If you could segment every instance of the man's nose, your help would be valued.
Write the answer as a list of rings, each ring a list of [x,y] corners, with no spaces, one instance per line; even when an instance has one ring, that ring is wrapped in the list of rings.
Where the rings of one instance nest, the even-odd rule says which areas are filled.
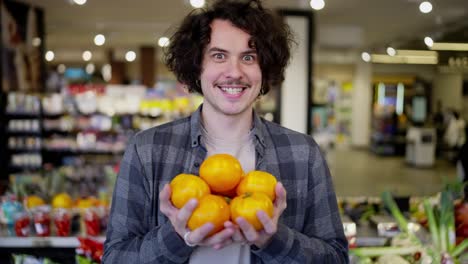
[[[242,70],[242,66],[238,59],[234,59],[230,61],[226,70],[225,74],[227,78],[239,79],[241,78],[243,74]]]

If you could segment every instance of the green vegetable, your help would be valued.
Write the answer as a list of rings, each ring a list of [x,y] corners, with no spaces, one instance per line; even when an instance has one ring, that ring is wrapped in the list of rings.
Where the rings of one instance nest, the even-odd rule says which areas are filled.
[[[468,239],[464,239],[459,245],[455,247],[451,253],[451,256],[455,258],[456,257],[463,253],[468,247]]]
[[[424,203],[424,207],[427,218],[428,218],[429,228],[435,248],[439,249],[440,247],[440,242],[438,226],[435,218],[433,209],[430,204],[429,199],[425,199],[423,203]]]
[[[370,247],[356,248],[350,249],[350,253],[351,253],[360,257],[372,257],[386,255],[407,255],[416,253],[421,251],[421,248],[417,246],[412,246],[414,247]]]
[[[408,233],[408,224],[406,219],[401,212],[393,198],[389,191],[384,191],[382,195],[382,199],[384,203],[390,211],[393,216],[397,222],[397,223],[399,227],[402,232]]]

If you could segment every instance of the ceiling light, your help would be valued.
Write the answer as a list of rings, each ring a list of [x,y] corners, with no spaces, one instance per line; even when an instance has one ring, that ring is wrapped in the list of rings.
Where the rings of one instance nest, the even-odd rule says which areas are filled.
[[[79,5],[83,5],[88,1],[86,0],[73,0],[73,2]]]
[[[432,50],[437,50],[456,51],[468,51],[468,43],[450,43],[434,42],[432,47],[429,48]]]
[[[371,58],[370,54],[367,52],[362,52],[361,55],[362,60],[366,62],[370,62]]]
[[[438,56],[438,53],[436,51],[420,50],[397,50],[398,56],[402,56],[419,57],[434,57]]]
[[[375,54],[373,55],[372,56],[372,62],[375,63],[396,64],[429,64],[434,65],[438,63],[438,58],[436,57],[421,57],[415,58],[404,56],[392,56],[381,54]]]
[[[51,61],[54,59],[55,55],[53,51],[47,51],[45,54],[45,59],[50,62]]]
[[[420,12],[425,13],[430,13],[432,10],[432,4],[430,2],[426,1],[422,2],[419,6],[419,8]]]
[[[57,67],[57,71],[62,74],[65,72],[66,68],[67,67],[63,64],[59,64]]]
[[[164,47],[168,46],[170,42],[168,38],[166,37],[161,37],[160,39],[159,37],[158,44],[160,47]]]
[[[434,51],[420,50],[398,50],[396,53],[399,55],[392,56],[383,54],[371,54],[371,61],[374,63],[378,63],[401,64],[438,64],[438,53]]]
[[[205,0],[190,0],[190,5],[191,3],[192,7],[196,8],[200,8],[204,6],[205,4]]]
[[[324,8],[325,4],[324,0],[311,0],[310,2],[310,6],[315,10],[320,10]]]
[[[83,52],[82,57],[84,61],[88,61],[91,60],[92,56],[92,53],[88,50],[87,50]]]
[[[41,38],[37,37],[35,37],[34,39],[33,37],[32,44],[34,47],[37,47],[41,45]]]
[[[432,47],[434,43],[432,38],[430,37],[426,37],[424,38],[424,42],[428,47]]]
[[[104,35],[102,34],[98,34],[94,37],[94,41],[95,45],[100,46],[101,46],[105,43],[105,39],[106,40]]]
[[[90,75],[94,73],[95,69],[95,65],[92,63],[90,63],[86,65],[85,69],[86,73],[90,74]]]
[[[396,50],[394,48],[390,47],[389,46],[386,50],[388,55],[391,56],[395,56],[396,54]]]
[[[125,59],[129,62],[131,62],[135,60],[136,58],[136,53],[133,51],[128,51],[125,55]]]

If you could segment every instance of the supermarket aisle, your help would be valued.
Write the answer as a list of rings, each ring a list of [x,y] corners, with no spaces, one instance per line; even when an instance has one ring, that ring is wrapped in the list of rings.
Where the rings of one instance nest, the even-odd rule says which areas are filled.
[[[339,149],[327,152],[327,157],[334,182],[336,192],[338,196],[378,196],[383,190],[389,190],[398,195],[411,195],[415,196],[432,195],[441,190],[444,176],[450,179],[456,178],[456,167],[443,160],[438,160],[433,168],[421,169],[410,167],[405,165],[403,157],[383,157],[377,156],[366,150],[350,150]]]

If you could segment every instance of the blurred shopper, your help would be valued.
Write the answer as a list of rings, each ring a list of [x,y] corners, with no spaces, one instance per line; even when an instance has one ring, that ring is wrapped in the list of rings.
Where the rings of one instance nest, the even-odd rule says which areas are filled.
[[[264,9],[260,1],[215,1],[211,8],[198,10],[189,14],[172,38],[166,56],[166,61],[181,83],[187,84],[189,90],[203,94],[205,103],[189,117],[140,132],[130,142],[122,161],[113,197],[103,263],[334,263],[348,263],[347,242],[340,217],[328,167],[312,137],[292,131],[260,118],[253,109],[253,105],[259,96],[267,93],[272,86],[280,83],[284,78],[284,71],[290,56],[291,33],[286,24],[269,10]],[[187,227],[187,222],[197,204],[197,200],[192,200],[179,210],[170,203],[170,188],[168,184],[178,173],[189,173],[198,175],[200,163],[207,157],[222,150],[239,158],[244,171],[248,172],[254,169],[267,171],[275,175],[279,182],[276,187],[275,213],[271,219],[262,210],[256,213],[264,228],[258,232],[243,218],[236,218],[237,225],[227,221],[223,230],[213,235],[207,236],[214,226],[209,223],[191,231]]]
[[[445,142],[446,142],[450,152],[452,153],[451,158],[454,162],[459,157],[458,153],[460,149],[466,141],[466,137],[465,132],[466,122],[460,116],[458,112],[453,109],[449,117],[448,126],[444,136]]]
[[[438,100],[436,106],[436,112],[434,113],[432,121],[433,121],[434,128],[436,129],[436,139],[437,137],[436,146],[436,156],[440,156],[444,143],[444,136],[446,125],[443,111],[442,110],[442,105],[441,100]]]

